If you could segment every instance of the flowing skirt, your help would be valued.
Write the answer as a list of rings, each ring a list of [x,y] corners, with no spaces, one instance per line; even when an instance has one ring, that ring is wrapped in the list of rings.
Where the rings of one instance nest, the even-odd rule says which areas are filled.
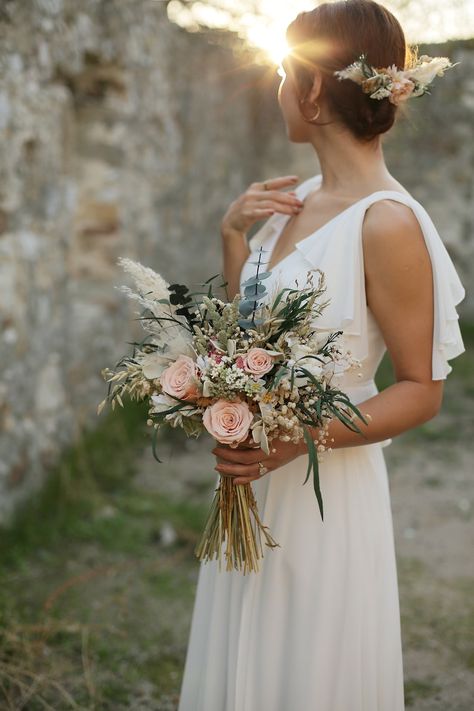
[[[217,560],[200,564],[198,581],[178,711],[404,711],[402,654],[397,574],[388,478],[382,444],[378,443],[327,451],[319,467],[324,509],[324,523],[320,516],[311,475],[304,486],[308,456],[301,456],[252,483],[261,518],[280,547],[272,549],[264,546],[264,558],[259,561],[259,573],[226,572],[224,558],[219,572]]]

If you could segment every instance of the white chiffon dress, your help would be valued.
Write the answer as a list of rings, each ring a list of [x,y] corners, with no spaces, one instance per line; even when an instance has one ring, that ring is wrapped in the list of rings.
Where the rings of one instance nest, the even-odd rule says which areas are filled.
[[[273,549],[265,547],[257,574],[228,571],[215,560],[200,566],[178,711],[402,711],[405,706],[398,587],[389,485],[383,449],[392,439],[325,452],[319,466],[325,518],[322,522],[310,477],[303,487],[308,459],[304,454],[252,483],[261,518],[280,547]],[[339,385],[357,405],[378,392],[373,378],[386,348],[379,327],[366,303],[362,243],[362,222],[366,209],[377,200],[390,199],[409,205],[420,223],[431,260],[434,279],[434,324],[432,358],[432,379],[444,379],[453,370],[447,362],[465,351],[455,306],[465,297],[465,291],[449,255],[427,211],[410,194],[383,189],[361,199],[295,245],[295,249],[274,268],[267,284],[278,277],[281,287],[304,283],[308,269],[319,268],[326,274],[328,306],[318,321],[322,331],[344,330],[347,347],[362,361],[362,378],[346,373]],[[254,272],[254,251],[262,245],[267,260],[289,216],[275,213],[250,240],[251,253],[241,272],[241,283]],[[321,183],[321,174],[301,182],[295,191],[301,200]],[[220,475],[210,493],[210,502]]]

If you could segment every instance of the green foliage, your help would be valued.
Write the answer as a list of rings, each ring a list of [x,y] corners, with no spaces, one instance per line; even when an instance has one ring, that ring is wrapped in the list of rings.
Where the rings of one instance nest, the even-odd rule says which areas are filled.
[[[78,441],[64,452],[58,464],[50,473],[42,489],[31,497],[18,511],[12,526],[2,530],[0,537],[0,559],[4,564],[11,563],[39,547],[57,543],[65,536],[78,532],[78,523],[91,517],[96,509],[106,501],[107,497],[119,487],[127,485],[133,473],[137,456],[149,442],[145,424],[147,407],[144,403],[127,402],[125,408],[116,408],[104,417],[96,429],[87,430]]]
[[[267,295],[267,290],[262,282],[271,276],[271,271],[263,272],[260,271],[262,264],[262,254],[267,251],[260,247],[257,258],[255,275],[243,282],[244,293],[239,302],[239,312],[243,318],[238,320],[239,326],[244,330],[253,329],[257,326],[262,323],[261,319],[256,318],[256,313],[261,301],[263,301]]]
[[[96,709],[126,711],[145,683],[150,687],[150,703],[154,706],[166,693],[175,694],[183,664],[183,649],[175,642],[177,634],[184,644],[188,614],[194,591],[194,576],[189,572],[198,567],[191,551],[203,526],[209,495],[209,484],[199,493],[197,487],[192,499],[173,499],[157,491],[140,489],[134,478],[148,444],[144,423],[147,412],[143,404],[128,403],[125,409],[117,408],[101,420],[97,430],[84,432],[81,440],[67,451],[52,472],[43,490],[20,511],[12,527],[2,531],[0,559],[0,708],[37,709]],[[165,521],[175,529],[177,539],[166,547],[161,544],[161,525]],[[179,434],[171,429],[162,445],[171,445]],[[166,465],[156,466],[156,477],[167,476]]]

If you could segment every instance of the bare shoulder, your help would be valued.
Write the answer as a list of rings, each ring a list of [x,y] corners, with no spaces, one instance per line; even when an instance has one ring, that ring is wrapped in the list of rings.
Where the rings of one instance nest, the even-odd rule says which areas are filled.
[[[383,199],[372,204],[366,211],[363,222],[362,231],[362,238],[366,275],[370,278],[370,274],[381,273],[389,273],[403,275],[408,271],[412,274],[421,269],[425,271],[429,269],[430,263],[429,255],[426,245],[421,226],[414,212],[410,206],[392,199]]]

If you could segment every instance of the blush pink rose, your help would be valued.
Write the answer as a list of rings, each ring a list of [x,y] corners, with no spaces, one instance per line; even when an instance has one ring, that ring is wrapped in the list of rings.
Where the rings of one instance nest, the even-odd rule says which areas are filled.
[[[236,445],[246,439],[253,419],[253,415],[246,402],[239,400],[231,402],[226,400],[221,399],[206,409],[203,416],[203,423],[206,429],[218,442],[230,445]]]
[[[159,379],[163,391],[168,395],[185,400],[194,400],[201,395],[201,391],[196,363],[189,356],[181,355],[174,362],[163,371]]]
[[[251,348],[243,357],[243,367],[245,371],[254,375],[261,376],[270,371],[273,366],[273,358],[267,351],[262,348]]]
[[[402,80],[393,82],[392,85],[391,94],[389,98],[389,101],[394,104],[397,105],[401,102],[409,98],[413,92],[415,87],[414,83],[410,79],[403,78]]]

